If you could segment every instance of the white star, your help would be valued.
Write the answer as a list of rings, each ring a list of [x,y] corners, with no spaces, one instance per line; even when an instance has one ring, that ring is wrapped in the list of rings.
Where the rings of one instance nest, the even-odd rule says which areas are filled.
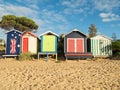
[[[11,36],[14,36],[14,34],[11,34]]]
[[[18,47],[20,47],[19,43],[17,46]]]

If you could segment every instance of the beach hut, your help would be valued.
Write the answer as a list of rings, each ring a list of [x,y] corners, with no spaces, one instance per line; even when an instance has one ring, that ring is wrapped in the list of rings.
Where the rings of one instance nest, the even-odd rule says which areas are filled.
[[[112,43],[112,39],[106,36],[102,35],[97,35],[97,36],[90,38],[90,44],[91,42],[90,48],[91,46],[91,51],[94,57],[108,57],[112,56],[112,51],[111,47]]]
[[[48,62],[48,56],[49,54],[53,54],[56,55],[56,61],[57,59],[57,47],[58,39],[58,35],[51,31],[48,31],[40,35],[41,43],[40,48],[40,52],[38,54],[38,58],[39,60],[39,55],[46,54],[47,56],[46,62],[47,60]]]
[[[29,31],[25,32],[22,34],[22,52],[30,52],[34,54],[37,54],[39,47],[38,49],[39,45],[38,47],[39,43],[39,41],[38,37],[31,32]]]
[[[13,29],[13,30],[8,31],[6,34],[7,34],[6,46],[6,50],[5,54],[7,55],[4,55],[5,57],[10,56],[18,56],[20,54],[21,50],[21,34],[23,34],[19,31]]]
[[[66,59],[69,58],[80,58],[78,59],[83,58],[91,58],[92,57],[92,53],[88,52],[87,51],[87,36],[83,33],[76,29],[75,29],[69,33],[65,35],[64,40],[64,51]]]

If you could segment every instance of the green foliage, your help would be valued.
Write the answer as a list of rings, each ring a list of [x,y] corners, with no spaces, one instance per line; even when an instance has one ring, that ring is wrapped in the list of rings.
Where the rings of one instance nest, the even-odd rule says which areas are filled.
[[[113,31],[112,38],[114,42],[116,39],[117,38],[115,33]]]
[[[112,42],[112,45],[113,55],[120,55],[120,40],[115,40],[117,41]]]
[[[93,37],[96,36],[97,30],[97,29],[94,24],[91,24],[90,28],[89,26],[89,37]]]
[[[1,45],[0,46],[0,51],[5,50],[5,46]]]
[[[26,53],[21,53],[19,57],[19,60],[33,60],[33,58],[34,58],[32,53],[28,52]]]
[[[58,55],[63,57],[64,55],[64,34],[61,34],[59,39],[58,46],[58,52],[59,50]]]
[[[32,20],[28,18],[24,17],[17,17],[13,15],[5,15],[7,16],[3,16],[1,21],[0,22],[0,27],[6,30],[9,30],[13,28],[20,31],[25,32],[23,31],[28,31],[37,30],[38,29],[38,25],[36,25],[36,23]]]

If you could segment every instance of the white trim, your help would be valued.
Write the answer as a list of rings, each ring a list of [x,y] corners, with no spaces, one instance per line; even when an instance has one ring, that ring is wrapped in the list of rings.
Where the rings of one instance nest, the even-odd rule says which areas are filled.
[[[11,29],[11,30],[6,32],[6,34],[12,31],[14,31],[18,32],[22,34],[22,32],[15,29]]]
[[[39,35],[39,37],[44,35],[50,33],[58,37],[59,37],[59,35],[51,31],[48,31],[44,33]]]
[[[101,37],[111,40],[113,39],[104,35],[100,34],[100,35],[95,36],[90,39],[95,39],[97,37]]]
[[[66,35],[65,33],[65,36],[73,32],[77,32],[81,33],[87,37],[89,37],[87,35],[77,29],[73,29],[72,31],[67,33]]]

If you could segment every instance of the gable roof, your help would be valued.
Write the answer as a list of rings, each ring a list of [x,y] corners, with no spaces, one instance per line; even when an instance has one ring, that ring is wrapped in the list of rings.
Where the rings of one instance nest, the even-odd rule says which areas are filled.
[[[49,35],[53,35],[59,37],[59,35],[51,31],[48,31],[44,33],[39,35],[40,36],[47,35],[51,34]]]
[[[78,32],[78,33],[82,34],[82,35],[87,37],[87,35],[82,32],[81,32],[77,29],[75,29],[70,32],[66,34],[65,35],[65,36],[73,32]]]
[[[14,31],[18,32],[18,33],[22,34],[23,33],[17,30],[13,29],[11,30],[6,32],[6,34],[11,32]]]
[[[24,34],[29,34],[34,37],[37,38],[38,38],[35,34],[29,31],[27,31],[23,33],[22,36],[26,35]]]
[[[102,34],[100,34],[91,38],[92,39],[99,37],[101,37],[111,40],[113,39]]]

